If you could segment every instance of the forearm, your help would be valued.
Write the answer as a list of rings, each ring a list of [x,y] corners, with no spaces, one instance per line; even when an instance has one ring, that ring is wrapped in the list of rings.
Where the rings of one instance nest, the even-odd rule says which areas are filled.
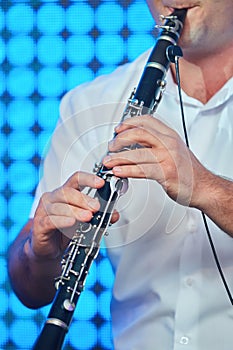
[[[33,221],[30,221],[22,230],[17,238],[9,249],[8,262],[8,269],[12,287],[19,298],[27,307],[34,308],[40,307],[51,302],[55,294],[54,279],[56,277],[60,274],[60,266],[61,256],[53,260],[41,260],[35,257],[31,251],[30,246],[30,229]]]
[[[27,306],[32,308],[36,308],[51,302],[55,293],[54,278],[61,275],[61,263],[62,257],[70,241],[69,235],[65,234],[70,230],[73,232],[76,221],[89,222],[95,212],[99,211],[100,205],[98,201],[83,193],[78,188],[92,187],[96,189],[101,188],[104,184],[104,180],[95,175],[81,172],[76,172],[68,179],[64,185],[51,192],[47,192],[43,194],[38,204],[34,217],[22,230],[12,245],[9,251],[8,268],[13,289],[22,302]]]
[[[208,173],[207,177],[200,185],[202,188],[198,203],[196,207],[201,210],[226,233],[233,237],[233,182],[224,178]]]

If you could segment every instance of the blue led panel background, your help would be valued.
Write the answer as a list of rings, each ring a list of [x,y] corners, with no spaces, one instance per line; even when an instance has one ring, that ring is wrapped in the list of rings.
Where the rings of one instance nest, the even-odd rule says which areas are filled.
[[[155,43],[152,34],[154,23],[144,1],[67,1],[6,1],[0,1],[0,95],[0,126],[1,130],[0,139],[0,223],[1,227],[0,236],[0,350],[20,349],[29,350],[34,342],[48,313],[49,307],[38,310],[27,309],[17,299],[11,289],[6,270],[6,257],[8,247],[27,220],[38,178],[38,169],[45,145],[55,126],[58,116],[59,101],[66,91],[81,83],[92,80],[95,76],[110,72],[119,65],[132,60]],[[104,251],[102,251],[94,263],[87,280],[86,290],[82,293],[75,316],[64,346],[64,350],[81,349],[112,349],[111,334],[111,321],[109,307],[112,286],[114,277]]]

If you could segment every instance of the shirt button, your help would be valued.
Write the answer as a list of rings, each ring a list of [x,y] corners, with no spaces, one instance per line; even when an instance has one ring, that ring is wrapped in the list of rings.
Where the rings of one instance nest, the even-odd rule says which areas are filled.
[[[185,345],[187,345],[189,342],[189,338],[186,336],[182,336],[180,339],[180,344]]]
[[[197,225],[195,224],[190,224],[189,227],[189,232],[191,233],[195,233],[197,229]]]
[[[186,285],[191,287],[193,284],[193,279],[190,277],[186,279]]]

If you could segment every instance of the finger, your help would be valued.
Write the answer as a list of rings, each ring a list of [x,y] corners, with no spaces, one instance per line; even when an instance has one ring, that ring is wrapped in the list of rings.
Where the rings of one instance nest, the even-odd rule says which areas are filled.
[[[104,184],[104,180],[98,176],[97,175],[85,172],[80,171],[75,173],[66,181],[66,183],[62,186],[67,187],[71,187],[75,189],[77,189],[81,191],[84,187],[99,188],[101,188]]]
[[[123,149],[130,146],[130,145],[137,144],[141,145],[143,147],[155,147],[161,145],[161,141],[159,137],[159,133],[157,132],[152,133],[151,130],[148,130],[140,128],[132,128],[118,134],[113,140],[109,142],[109,151],[112,152],[118,152]]]
[[[48,208],[51,202],[52,203],[63,203],[71,205],[77,207],[89,210],[94,210],[94,211],[99,209],[99,203],[97,198],[92,198],[86,194],[82,193],[79,191],[69,187],[62,187],[52,192],[42,196],[42,200],[46,208]]]
[[[42,233],[43,234],[46,232],[52,232],[56,229],[60,230],[61,229],[66,227],[70,227],[75,224],[76,221],[75,218],[70,217],[66,216],[60,216],[53,215],[49,216],[45,216],[43,217],[35,216],[34,219],[34,227],[36,227],[36,232],[38,235]]]
[[[152,118],[155,119],[149,115],[143,115],[141,116],[137,116],[129,118],[128,118],[119,124],[115,127],[115,132],[118,133],[125,131],[125,130],[137,127],[145,127],[146,125],[151,123]]]
[[[99,204],[96,210],[91,210],[85,209],[78,207],[73,206],[62,203],[51,203],[51,204],[47,206],[47,214],[50,216],[54,216],[69,217],[74,218],[78,221],[83,221],[85,222],[91,220],[92,217],[94,212],[95,212],[99,209],[100,205]]]
[[[129,151],[123,151],[119,153],[114,153],[110,154],[103,159],[103,163],[106,167],[111,168],[117,166],[133,164],[135,165],[138,164],[144,164],[159,163],[160,161],[151,148],[139,148],[141,149],[137,149]],[[161,152],[160,155],[161,157]]]
[[[111,217],[111,224],[113,224],[119,220],[120,216],[118,211],[114,210],[114,211]]]
[[[154,116],[148,115],[141,115],[143,116],[138,116],[126,119],[125,121],[118,125],[115,129],[116,133],[119,133],[124,131],[128,129],[135,128],[133,127],[143,128],[147,129],[147,128],[155,130],[163,134],[172,134],[176,132],[172,129],[166,124]]]
[[[119,177],[134,178],[142,178],[153,179],[155,180],[162,185],[165,186],[165,182],[166,182],[164,173],[162,167],[158,164],[153,164],[155,163],[151,164],[145,164],[135,165],[137,164],[131,165],[125,165],[113,167],[112,171],[113,171],[114,175]]]

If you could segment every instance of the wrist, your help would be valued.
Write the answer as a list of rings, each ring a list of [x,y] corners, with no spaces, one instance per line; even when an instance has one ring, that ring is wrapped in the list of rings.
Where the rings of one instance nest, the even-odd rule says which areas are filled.
[[[225,206],[232,200],[231,195],[233,187],[233,182],[229,179],[224,178],[220,176],[210,172],[208,174],[204,180],[200,180],[200,188],[198,201],[196,207],[201,210],[208,215],[212,213],[211,212],[220,210],[220,207]]]
[[[39,258],[34,252],[31,245],[31,236],[29,233],[29,235],[25,241],[24,243],[23,250],[24,254],[25,254],[29,261],[33,261],[40,262],[42,259]]]
[[[30,262],[34,262],[38,264],[43,264],[56,263],[61,261],[63,254],[61,251],[60,253],[53,257],[45,255],[39,255],[35,253],[33,248],[32,245],[31,231],[28,236],[24,243],[23,250],[23,251],[27,258]]]
[[[218,189],[218,184],[217,186],[218,180],[217,176],[206,169],[205,170],[201,177],[199,176],[195,190],[191,206],[196,208],[204,212],[206,212],[206,210],[212,206],[215,206],[216,197]]]

